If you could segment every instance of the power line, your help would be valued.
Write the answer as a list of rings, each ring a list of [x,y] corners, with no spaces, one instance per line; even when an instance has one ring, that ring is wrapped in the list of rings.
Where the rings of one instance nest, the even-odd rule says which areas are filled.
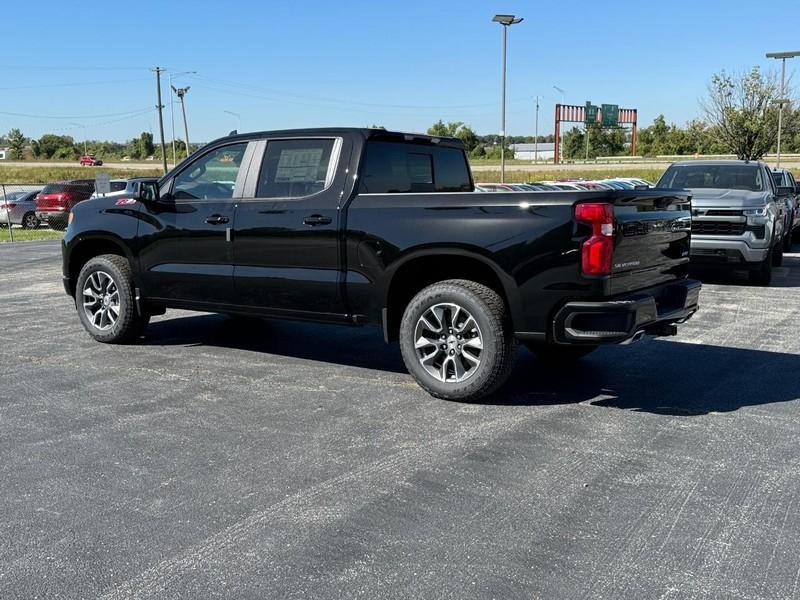
[[[42,89],[66,87],[80,87],[94,85],[104,85],[145,81],[150,79],[137,78],[137,79],[112,80],[104,81],[78,82],[74,82],[54,84],[37,84],[6,87],[0,87],[0,90],[7,91],[11,90],[34,89]]]
[[[90,119],[112,117],[127,115],[134,115],[132,114],[152,110],[148,107],[146,108],[141,108],[136,110],[117,113],[111,113],[95,115],[41,115],[22,113],[0,111],[0,115],[22,117],[28,118],[60,120],[61,119]]]

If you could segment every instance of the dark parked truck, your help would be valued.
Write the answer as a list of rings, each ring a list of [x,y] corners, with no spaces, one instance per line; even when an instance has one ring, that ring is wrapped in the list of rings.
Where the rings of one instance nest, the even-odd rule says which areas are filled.
[[[381,325],[386,342],[398,341],[407,368],[421,386],[436,397],[467,400],[487,395],[503,384],[511,369],[518,340],[547,360],[577,359],[603,344],[634,342],[644,334],[670,335],[697,310],[700,284],[687,278],[691,218],[689,196],[677,190],[586,191],[476,193],[464,149],[458,140],[369,129],[312,129],[234,135],[212,142],[157,182],[142,182],[129,196],[91,199],[75,206],[63,244],[64,286],[74,299],[83,325],[98,342],[120,343],[136,339],[152,316],[170,308],[359,325]]]

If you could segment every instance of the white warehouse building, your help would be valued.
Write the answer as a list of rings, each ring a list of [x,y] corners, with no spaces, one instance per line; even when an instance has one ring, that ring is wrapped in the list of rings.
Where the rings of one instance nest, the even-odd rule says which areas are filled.
[[[538,150],[538,160],[543,161],[552,160],[554,157],[554,143],[538,143],[538,145],[531,143],[523,143],[519,144],[510,144],[509,148],[513,150],[515,159],[535,161],[535,151]]]

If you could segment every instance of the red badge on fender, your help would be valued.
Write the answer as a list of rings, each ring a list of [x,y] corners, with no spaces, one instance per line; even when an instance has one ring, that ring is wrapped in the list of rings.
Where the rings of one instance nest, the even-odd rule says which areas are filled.
[[[128,205],[135,204],[136,200],[132,198],[124,198],[117,200],[115,204],[118,206]]]

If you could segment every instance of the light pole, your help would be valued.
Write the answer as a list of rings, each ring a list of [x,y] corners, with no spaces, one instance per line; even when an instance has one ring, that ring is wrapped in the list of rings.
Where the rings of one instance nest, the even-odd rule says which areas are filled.
[[[188,86],[184,88],[178,88],[172,87],[172,89],[178,97],[180,101],[181,105],[183,119],[184,125],[185,141],[187,157],[189,156],[190,152],[188,129],[185,107],[185,103],[184,98],[190,87]]]
[[[782,52],[766,53],[767,58],[781,59],[781,84],[780,97],[777,101],[779,105],[778,126],[776,167],[780,167],[781,136],[782,124],[782,119],[783,105],[788,102],[785,97],[785,63],[787,58],[792,58],[800,56],[800,51],[791,51],[787,52]]]
[[[174,114],[174,101],[171,96],[170,106],[172,145],[173,166],[177,164],[176,157],[175,129]],[[170,89],[174,89],[171,82],[178,76],[189,74],[196,74],[196,71],[186,71],[168,75]]]
[[[564,101],[565,90],[553,84],[553,89],[560,93],[560,102],[559,107],[563,107]],[[559,144],[559,155],[558,157],[559,163],[563,163],[563,144]],[[558,117],[558,115],[555,116]]]
[[[223,112],[230,115],[235,117],[236,118],[238,123],[237,128],[237,133],[241,133],[241,115],[238,113],[233,111],[225,110]]]
[[[535,98],[535,125],[534,148],[534,163],[538,165],[538,129],[540,100],[540,96],[537,95]]]
[[[71,122],[70,125],[72,125],[76,127],[81,128],[83,132],[84,142],[84,155],[88,154],[87,146],[86,133],[86,125],[78,124],[80,123]]]
[[[500,133],[501,141],[501,183],[504,183],[504,176],[505,164],[504,157],[505,153],[506,105],[506,48],[507,30],[509,26],[520,23],[523,18],[512,15],[506,15],[498,14],[493,17],[492,21],[502,24],[502,90],[501,113],[501,129]]]

